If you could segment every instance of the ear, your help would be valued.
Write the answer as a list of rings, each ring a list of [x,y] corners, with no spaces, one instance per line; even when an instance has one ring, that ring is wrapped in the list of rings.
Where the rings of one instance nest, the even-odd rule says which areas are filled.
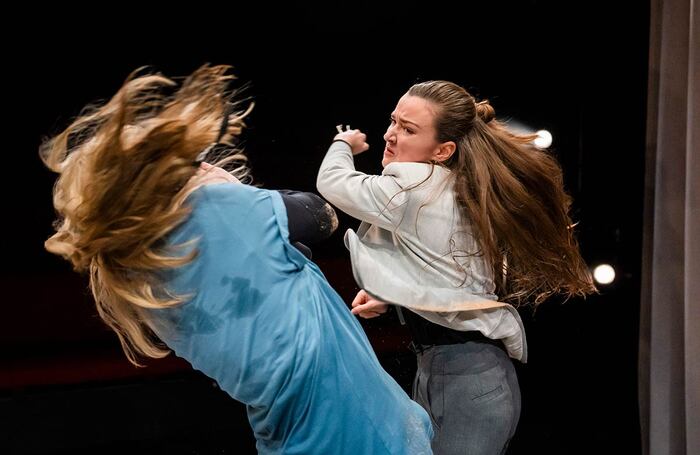
[[[438,162],[442,162],[448,160],[452,156],[456,149],[456,145],[453,141],[449,141],[440,144],[435,152],[432,159]]]

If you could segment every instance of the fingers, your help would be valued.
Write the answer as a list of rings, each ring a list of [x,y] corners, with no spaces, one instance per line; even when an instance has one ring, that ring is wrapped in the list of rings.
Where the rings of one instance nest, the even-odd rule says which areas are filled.
[[[388,310],[388,306],[386,303],[373,299],[369,299],[366,303],[357,305],[352,308],[351,312],[355,315],[361,315],[362,313],[369,312],[380,314],[384,313]]]
[[[355,155],[365,152],[369,149],[369,144],[366,143],[367,137],[365,133],[358,129],[351,129],[349,125],[345,125],[346,130],[342,130],[344,125],[340,124],[335,126],[338,133],[334,136],[334,140],[342,140],[348,143],[352,150],[352,154]]]
[[[376,311],[368,310],[360,310],[360,308],[353,308],[352,310],[352,314],[367,319],[379,316],[384,313],[380,313]]]
[[[337,126],[336,124],[336,130],[339,134],[342,133],[357,133],[364,134],[358,129],[352,129],[349,125],[345,125],[345,129],[343,129],[343,125],[342,124],[338,124]]]
[[[345,125],[345,130],[343,130],[343,126],[342,124],[338,124],[337,126],[336,124],[336,130],[340,133],[351,131],[356,131],[352,129],[351,130],[350,125]]]
[[[364,290],[360,290],[357,294],[353,301],[351,305],[353,308],[365,303],[369,300],[369,296]]]
[[[360,317],[367,319],[375,318],[387,312],[388,308],[388,304],[372,298],[363,290],[359,290],[351,305],[352,306],[351,313]]]

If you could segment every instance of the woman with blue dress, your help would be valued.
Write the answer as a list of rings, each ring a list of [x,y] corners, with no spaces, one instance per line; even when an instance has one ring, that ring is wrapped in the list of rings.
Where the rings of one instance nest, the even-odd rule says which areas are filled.
[[[99,315],[118,335],[127,357],[136,364],[141,357],[162,357],[172,351],[212,378],[233,398],[245,404],[259,452],[269,454],[430,454],[431,424],[428,416],[381,367],[363,331],[338,294],[330,286],[318,267],[308,257],[308,245],[329,236],[337,223],[333,210],[319,197],[309,193],[267,190],[248,185],[244,155],[234,151],[216,167],[202,162],[213,143],[231,145],[242,129],[246,112],[234,112],[226,102],[227,67],[205,65],[174,90],[175,82],[160,75],[132,75],[108,103],[88,110],[61,133],[43,144],[41,154],[48,167],[60,174],[54,190],[54,205],[60,217],[55,234],[45,243],[48,250],[69,260],[77,271],[88,271]]]

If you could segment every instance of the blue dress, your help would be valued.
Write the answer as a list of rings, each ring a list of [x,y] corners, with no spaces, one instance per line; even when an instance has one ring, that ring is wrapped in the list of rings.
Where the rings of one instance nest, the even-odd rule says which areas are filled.
[[[215,184],[199,188],[187,199],[193,210],[188,219],[169,236],[168,243],[174,245],[197,239],[181,251],[196,248],[198,253],[193,262],[165,274],[166,287],[172,293],[192,296],[186,303],[167,309],[151,310],[152,324],[157,334],[176,354],[213,379],[231,396],[245,404],[260,454],[428,454],[433,433],[428,416],[381,367],[361,326],[316,266],[289,243],[286,210],[278,192],[237,184]]]

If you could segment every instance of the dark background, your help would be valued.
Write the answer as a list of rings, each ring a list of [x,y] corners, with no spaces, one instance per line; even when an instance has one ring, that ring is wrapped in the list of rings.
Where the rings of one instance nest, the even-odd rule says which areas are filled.
[[[414,82],[442,78],[459,83],[479,98],[489,98],[499,118],[516,120],[535,129],[548,129],[555,136],[552,149],[564,167],[566,187],[575,199],[573,212],[584,257],[591,266],[605,261],[616,268],[617,280],[586,301],[546,302],[535,313],[523,308],[530,349],[530,363],[517,366],[524,400],[519,429],[508,453],[639,453],[637,363],[649,7],[648,2],[527,1],[513,2],[344,2],[325,5],[228,2],[218,6],[195,3],[146,8],[142,5],[102,5],[75,9],[24,6],[8,16],[18,32],[2,31],[5,44],[5,121],[1,281],[3,291],[0,321],[0,453],[250,453],[254,444],[242,407],[217,389],[215,384],[175,358],[153,361],[140,370],[125,362],[116,339],[98,320],[84,278],[73,273],[67,263],[44,252],[43,242],[50,234],[54,214],[51,202],[52,175],[38,160],[37,149],[43,137],[61,131],[86,103],[112,96],[133,69],[147,64],[169,76],[185,76],[203,63],[230,64],[256,105],[243,140],[258,185],[314,191],[315,174],[338,122],[365,130],[371,149],[356,159],[357,168],[369,173],[379,173],[384,130],[396,101]],[[384,367],[407,388],[416,365],[404,330],[392,316],[363,323]],[[329,241],[314,250],[314,257],[335,288],[349,302],[356,291],[341,236],[358,223],[341,215],[341,226]]]

